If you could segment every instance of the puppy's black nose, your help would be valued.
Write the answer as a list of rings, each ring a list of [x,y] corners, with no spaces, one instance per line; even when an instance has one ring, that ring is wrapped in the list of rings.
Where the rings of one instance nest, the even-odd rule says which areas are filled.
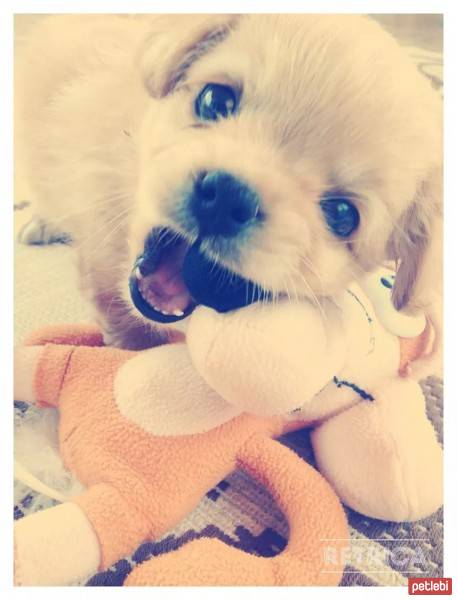
[[[228,172],[217,170],[199,176],[196,181],[191,202],[191,209],[197,221],[202,235],[217,235],[225,237],[234,237],[251,225],[259,218],[260,199],[256,192],[246,183],[236,178]]]

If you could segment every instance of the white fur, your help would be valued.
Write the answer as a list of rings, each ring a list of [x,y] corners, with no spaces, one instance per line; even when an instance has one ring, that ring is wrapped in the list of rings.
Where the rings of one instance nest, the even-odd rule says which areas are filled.
[[[82,581],[98,569],[101,560],[99,542],[91,524],[81,508],[76,503],[68,502],[34,514],[15,522],[14,534],[15,542],[15,585],[25,586],[56,585],[64,585],[70,581]]]

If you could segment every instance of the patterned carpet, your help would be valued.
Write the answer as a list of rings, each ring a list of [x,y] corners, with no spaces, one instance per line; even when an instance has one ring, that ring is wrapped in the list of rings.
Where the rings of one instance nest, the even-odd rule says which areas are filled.
[[[133,555],[118,562],[108,571],[100,573],[80,585],[99,586],[120,586],[133,566],[152,556],[156,556],[178,548],[189,540],[205,536],[219,538],[227,543],[255,554],[268,557],[277,554],[286,546],[288,535],[287,522],[267,492],[253,481],[243,472],[237,471],[210,491],[193,513],[175,529],[159,540],[142,544]],[[427,519],[414,523],[399,524],[366,518],[351,510],[347,510],[352,542],[342,586],[406,585],[409,574],[436,576],[442,575],[443,514],[441,510]],[[73,266],[71,248],[63,246],[43,247],[18,247],[15,252],[16,280],[16,342],[20,341],[26,331],[45,323],[69,320],[87,319],[88,311],[69,282]],[[442,381],[431,375],[421,384],[427,401],[428,414],[442,443]],[[15,520],[56,503],[35,492],[16,481],[14,516]],[[420,70],[429,78],[436,89],[442,90],[442,57],[439,53],[409,48]],[[308,432],[302,431],[286,435],[281,441],[306,461],[313,462]],[[21,421],[26,411],[25,405],[16,404],[16,421]],[[18,223],[27,218],[27,206],[17,206],[19,216]],[[59,272],[64,272],[66,276],[59,279]]]

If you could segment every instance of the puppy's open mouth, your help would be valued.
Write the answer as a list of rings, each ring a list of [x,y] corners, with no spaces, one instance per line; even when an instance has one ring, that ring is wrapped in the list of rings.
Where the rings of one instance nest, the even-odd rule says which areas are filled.
[[[245,279],[207,257],[200,249],[200,239],[191,245],[181,236],[169,228],[155,228],[146,241],[143,253],[137,258],[129,280],[130,294],[135,307],[147,318],[160,323],[172,323],[188,317],[196,306],[200,304],[210,307],[220,312],[226,312],[262,300],[268,300],[271,294],[252,281]]]
[[[130,291],[132,299],[137,309],[148,318],[163,323],[171,323],[187,317],[192,311],[196,305],[183,279],[183,264],[185,256],[190,247],[186,240],[169,229],[159,228],[152,231],[145,244],[144,252],[137,259],[130,278]]]

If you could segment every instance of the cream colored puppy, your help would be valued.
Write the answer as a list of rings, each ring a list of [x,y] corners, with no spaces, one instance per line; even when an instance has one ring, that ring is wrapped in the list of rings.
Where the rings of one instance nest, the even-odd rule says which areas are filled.
[[[127,17],[83,15],[47,17],[32,30],[16,61],[16,146],[18,179],[27,181],[41,229],[30,225],[22,234],[27,242],[52,238],[56,229],[69,233],[78,249],[82,286],[95,305],[109,343],[138,348],[161,342],[167,327],[176,327],[199,302],[224,311],[260,298],[308,297],[317,303],[388,258],[399,263],[393,298],[396,307],[439,314],[441,241],[441,100],[389,34],[367,17],[344,15],[143,16]]]

